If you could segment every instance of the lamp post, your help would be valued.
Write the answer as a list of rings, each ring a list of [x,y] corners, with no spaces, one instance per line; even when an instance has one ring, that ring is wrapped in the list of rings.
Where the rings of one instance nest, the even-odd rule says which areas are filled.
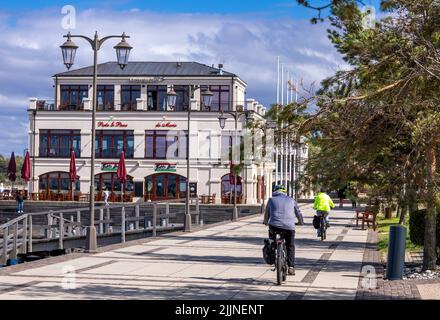
[[[277,126],[276,122],[271,120],[266,122],[266,126],[265,129],[268,130],[275,130]],[[262,213],[264,213],[265,209],[265,196],[267,195],[264,195],[262,201],[263,199],[262,206]],[[265,164],[266,162],[264,158],[263,165],[263,178],[265,174]],[[264,149],[263,149],[265,153],[265,159],[266,157],[266,153],[270,151],[269,150],[267,150],[267,144]],[[265,178],[265,183],[263,184],[266,184],[266,180]],[[267,187],[268,186],[265,186],[265,190]]]
[[[186,195],[185,214],[184,227],[184,231],[187,232],[191,231],[191,223],[192,225],[190,210],[190,185],[189,181],[190,177],[190,133],[191,111],[191,99],[193,90],[202,88],[199,84],[195,86],[189,85],[189,101],[187,119],[187,139],[186,143],[187,163]],[[208,89],[202,92],[202,98],[203,104],[208,110],[211,106],[213,93]],[[167,93],[167,98],[168,106],[174,109],[176,104],[177,98],[177,94],[173,88]]]
[[[89,201],[90,209],[90,225],[87,229],[86,238],[86,251],[92,253],[97,251],[97,238],[96,229],[94,225],[94,209],[95,205],[94,192],[95,147],[96,125],[97,84],[98,62],[98,52],[105,41],[112,38],[121,38],[121,42],[114,47],[117,55],[117,61],[121,69],[124,69],[128,63],[129,55],[132,48],[126,41],[125,39],[130,37],[125,34],[108,36],[100,39],[97,32],[95,34],[94,39],[81,35],[72,35],[70,32],[63,37],[68,40],[61,46],[64,63],[68,70],[73,66],[78,46],[70,39],[75,38],[81,38],[87,40],[90,44],[94,53],[93,91],[92,108],[92,126],[91,149],[91,162],[90,185],[90,197]]]
[[[227,111],[223,113],[223,110],[218,118],[221,129],[223,130],[225,127],[226,122],[227,118],[224,113],[234,116],[233,117],[235,121],[235,142],[237,145],[238,135],[238,121],[241,116],[246,115],[247,120],[251,118],[250,116],[250,112],[248,111],[239,111],[237,110],[239,106],[236,106],[236,110],[231,112]],[[235,173],[236,172],[233,172],[234,176],[234,205],[233,210],[232,221],[237,221],[238,219],[237,198],[237,179]],[[235,171],[235,167],[233,170]],[[232,163],[232,158],[231,161]]]

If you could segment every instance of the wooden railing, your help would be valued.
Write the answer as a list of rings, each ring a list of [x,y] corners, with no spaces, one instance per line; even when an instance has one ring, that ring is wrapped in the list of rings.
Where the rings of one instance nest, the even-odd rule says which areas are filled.
[[[0,264],[6,266],[9,259],[16,259],[19,253],[33,252],[33,244],[38,243],[58,240],[58,249],[64,249],[65,240],[72,240],[85,237],[86,229],[89,225],[90,212],[89,208],[79,208],[24,214],[0,226],[0,255],[1,253]],[[182,209],[185,200],[179,200],[132,203],[95,207],[95,217],[94,224],[97,228],[98,236],[120,235],[120,241],[125,243],[127,234],[139,232],[150,231],[153,237],[157,236],[157,231],[170,227],[170,219],[177,216],[170,214],[170,208],[177,205]],[[196,208],[190,213],[196,219],[192,219],[194,224],[204,224],[200,216],[199,199],[191,199],[191,203]],[[176,229],[183,227],[183,224],[176,223],[172,224]]]

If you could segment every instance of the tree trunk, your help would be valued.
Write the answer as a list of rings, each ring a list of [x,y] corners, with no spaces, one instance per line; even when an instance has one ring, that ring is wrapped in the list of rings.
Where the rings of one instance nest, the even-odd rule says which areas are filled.
[[[427,153],[427,188],[426,207],[425,230],[424,249],[423,270],[431,270],[435,269],[437,257],[436,252],[436,201],[435,180],[434,182],[436,171],[436,157],[434,145],[432,143],[428,146]]]
[[[406,214],[408,210],[408,206],[406,202],[404,202],[401,207],[401,211],[399,220],[399,224],[404,225],[405,223]]]

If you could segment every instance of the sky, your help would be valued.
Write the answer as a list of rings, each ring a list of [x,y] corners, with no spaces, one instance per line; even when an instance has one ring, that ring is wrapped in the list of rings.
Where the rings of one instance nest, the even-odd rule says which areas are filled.
[[[9,156],[11,152],[22,155],[28,144],[28,118],[27,111],[29,98],[53,99],[53,84],[52,75],[65,70],[59,46],[63,43],[63,35],[70,31],[62,24],[67,20],[61,10],[66,4],[75,7],[75,29],[71,32],[92,36],[96,30],[102,36],[125,32],[131,36],[129,43],[134,47],[130,59],[134,61],[196,61],[209,65],[223,63],[225,70],[239,75],[247,84],[247,98],[253,98],[267,107],[276,102],[277,55],[294,79],[303,79],[305,83],[317,83],[339,70],[347,67],[330,43],[325,32],[327,23],[312,25],[309,20],[315,12],[297,5],[296,1],[278,0],[203,1],[199,0],[114,0],[100,1],[96,0],[58,1],[49,0],[17,1],[0,0],[0,31],[2,38],[0,46],[0,154]],[[80,46],[74,68],[92,65],[92,53],[88,44],[79,40],[75,43]],[[103,47],[99,55],[100,62],[115,61],[114,43],[107,42]],[[366,4],[377,6],[377,0],[366,0]],[[327,1],[315,0],[322,4]]]

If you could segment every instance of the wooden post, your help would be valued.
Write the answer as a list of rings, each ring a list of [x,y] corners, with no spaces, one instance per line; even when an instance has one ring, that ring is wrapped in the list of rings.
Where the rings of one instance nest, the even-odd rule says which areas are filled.
[[[152,224],[153,228],[152,235],[154,237],[156,237],[157,231],[157,204],[155,203],[153,203],[153,219]]]
[[[200,222],[200,206],[199,199],[197,196],[196,201],[196,222],[195,222],[197,226]]]
[[[104,232],[104,227],[102,221],[103,219],[104,221],[104,209],[102,208],[100,208],[99,215],[100,222],[99,225],[99,234],[103,234]]]
[[[106,220],[109,221],[110,221],[110,208],[107,208],[106,211]],[[106,233],[109,233],[110,231],[110,222],[107,222],[106,225]]]
[[[166,224],[165,224],[168,228],[169,223],[170,209],[170,205],[167,201],[166,206],[165,218]]]
[[[27,242],[28,232],[28,228],[27,215],[23,221],[23,227],[22,244],[21,253],[26,254],[27,252],[27,246],[28,240]]]
[[[12,259],[17,259],[17,255],[18,241],[18,223],[17,221],[14,225],[14,229],[13,246],[12,251],[10,257]]]
[[[63,245],[64,231],[64,222],[63,213],[60,213],[59,216],[59,249],[63,249]]]
[[[33,234],[33,230],[32,215],[29,215],[29,245],[28,252],[32,252],[33,250]]]
[[[125,243],[125,236],[126,228],[125,211],[125,207],[122,207],[121,215],[122,217],[121,226],[121,239],[122,243]]]
[[[73,216],[70,216],[69,220],[69,224],[67,228],[67,231],[66,236],[69,237],[73,236],[72,225],[70,224],[74,222],[74,220]]]
[[[50,213],[48,214],[47,215],[47,219],[48,229],[46,229],[46,238],[51,239],[52,237],[52,217]]]
[[[75,235],[80,236],[82,235],[81,218],[81,211],[78,210],[76,214],[77,216],[76,223],[77,221],[77,234]]]
[[[8,243],[9,229],[7,226],[3,231],[3,248],[2,261],[2,265],[5,266],[7,265],[8,256],[7,253],[8,247]]]
[[[136,205],[135,208],[135,216],[137,219],[135,222],[135,229],[138,230],[139,228],[139,224],[140,210],[139,205]]]

